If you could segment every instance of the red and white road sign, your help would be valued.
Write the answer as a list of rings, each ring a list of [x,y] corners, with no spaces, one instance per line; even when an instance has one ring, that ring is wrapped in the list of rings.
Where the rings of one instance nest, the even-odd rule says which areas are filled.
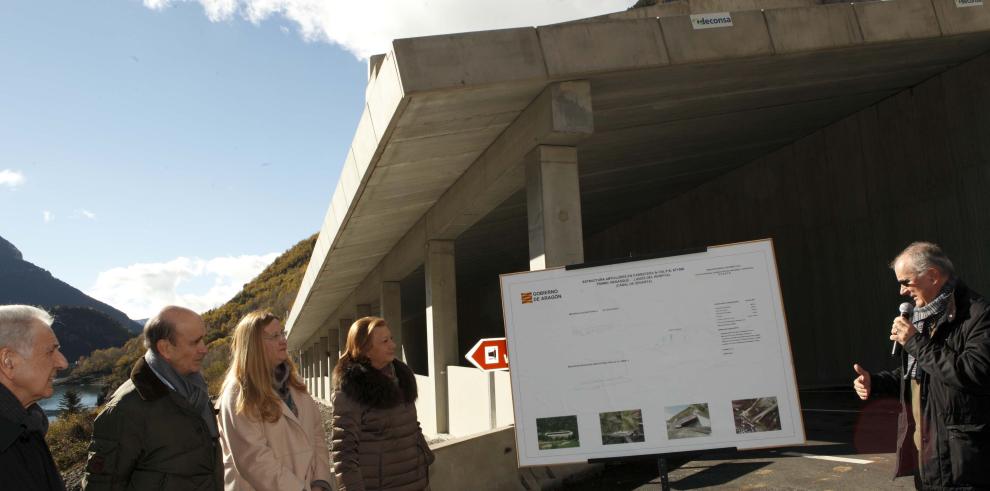
[[[509,369],[508,362],[506,338],[485,338],[478,341],[469,351],[464,357],[478,368],[484,371],[505,370]]]

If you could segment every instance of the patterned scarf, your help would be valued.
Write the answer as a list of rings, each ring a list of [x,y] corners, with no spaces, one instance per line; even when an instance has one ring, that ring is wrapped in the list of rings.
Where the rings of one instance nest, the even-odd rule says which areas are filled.
[[[923,306],[915,309],[912,316],[912,323],[920,335],[928,336],[936,321],[941,318],[945,311],[955,288],[956,282],[954,279],[950,279],[943,286],[938,295],[935,299]],[[908,352],[908,372],[905,378],[919,379],[920,377],[917,360]]]

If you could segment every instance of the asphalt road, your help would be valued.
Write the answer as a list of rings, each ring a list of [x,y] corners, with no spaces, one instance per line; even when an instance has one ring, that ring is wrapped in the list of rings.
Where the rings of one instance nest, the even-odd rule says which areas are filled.
[[[890,398],[861,403],[849,388],[838,389],[800,392],[807,442],[805,446],[746,451],[712,451],[672,460],[669,481],[672,489],[789,489],[812,490],[874,489],[914,489],[912,478],[892,479],[893,473],[897,402]],[[603,473],[579,483],[569,483],[564,487],[569,490],[656,491],[661,489],[657,459],[607,463]]]

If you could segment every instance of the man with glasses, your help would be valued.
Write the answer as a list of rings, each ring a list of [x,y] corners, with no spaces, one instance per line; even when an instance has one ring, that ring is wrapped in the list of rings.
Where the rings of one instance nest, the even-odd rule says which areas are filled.
[[[890,263],[900,287],[900,294],[911,298],[915,305],[914,313],[894,318],[889,337],[901,346],[900,364],[895,370],[872,374],[857,364],[853,366],[858,375],[854,382],[854,388],[861,399],[866,400],[874,393],[899,393],[902,408],[898,426],[896,477],[914,474],[916,488],[990,489],[990,305],[977,293],[971,290],[956,276],[952,263],[937,244],[915,241]]]
[[[218,425],[205,380],[200,372],[207,349],[205,342],[206,327],[202,318],[193,311],[181,307],[169,306],[147,322],[143,331],[146,354],[135,363],[129,380],[120,386],[95,421],[83,486],[83,490],[223,490],[223,470],[218,435]]]

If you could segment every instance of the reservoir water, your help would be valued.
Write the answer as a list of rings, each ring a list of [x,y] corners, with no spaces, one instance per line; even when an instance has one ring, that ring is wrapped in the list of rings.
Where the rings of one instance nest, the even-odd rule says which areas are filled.
[[[83,384],[65,384],[54,386],[54,392],[52,397],[39,401],[39,405],[44,409],[50,421],[56,418],[60,412],[59,407],[63,394],[70,389],[74,389],[79,395],[81,399],[81,403],[84,408],[91,408],[96,406],[96,401],[101,389],[101,385]]]

